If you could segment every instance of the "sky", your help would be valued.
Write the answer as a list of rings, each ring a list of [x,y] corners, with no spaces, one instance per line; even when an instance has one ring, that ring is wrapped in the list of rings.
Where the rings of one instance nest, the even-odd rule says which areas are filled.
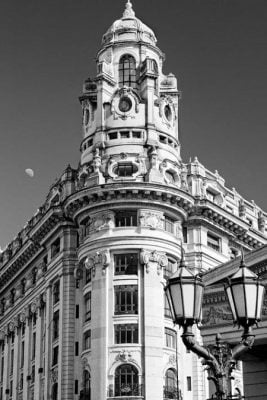
[[[79,161],[79,146],[82,138],[81,119],[81,110],[78,99],[85,79],[96,75],[95,58],[101,44],[101,38],[113,21],[121,17],[126,0],[2,0],[0,7],[0,243],[2,249],[13,239],[44,201],[51,185],[69,163],[76,168]],[[267,0],[132,0],[136,16],[153,29],[158,39],[158,46],[167,55],[163,73],[173,72],[178,79],[178,87],[182,91],[180,140],[182,147],[182,157],[184,162],[195,156],[211,171],[217,170],[225,178],[227,187],[234,188],[248,200],[253,199],[262,209],[267,210],[266,160],[267,110]],[[32,168],[35,173],[33,179],[24,173],[26,168]]]

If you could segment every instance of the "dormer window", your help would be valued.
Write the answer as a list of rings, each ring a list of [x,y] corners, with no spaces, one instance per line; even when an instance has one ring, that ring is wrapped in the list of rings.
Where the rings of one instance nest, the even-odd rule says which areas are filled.
[[[134,88],[136,88],[136,62],[133,56],[129,55],[125,55],[121,57],[119,64],[119,86],[126,86]]]

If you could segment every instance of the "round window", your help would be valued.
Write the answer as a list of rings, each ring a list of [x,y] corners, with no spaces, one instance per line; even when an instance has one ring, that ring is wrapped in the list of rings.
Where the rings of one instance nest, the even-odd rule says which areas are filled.
[[[171,121],[172,117],[172,111],[169,105],[165,105],[164,109],[164,113],[167,120],[170,121]]]
[[[119,110],[123,112],[128,112],[132,107],[132,102],[129,97],[123,97],[120,99],[119,106]]]

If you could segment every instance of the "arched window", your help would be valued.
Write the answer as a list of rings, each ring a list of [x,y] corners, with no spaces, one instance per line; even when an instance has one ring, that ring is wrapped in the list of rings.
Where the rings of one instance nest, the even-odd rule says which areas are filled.
[[[91,379],[89,371],[85,370],[83,374],[83,378],[84,396],[84,400],[91,400]]]
[[[176,370],[171,368],[166,371],[165,378],[164,397],[166,399],[176,399],[178,398],[177,393],[177,381]]]
[[[140,395],[139,391],[138,378],[138,371],[133,365],[127,364],[123,364],[116,369],[115,374],[115,396],[138,396]]]
[[[136,63],[134,58],[130,55],[125,55],[121,57],[119,64],[119,85],[122,86],[128,86],[134,88],[136,88]]]
[[[52,387],[52,400],[58,400],[58,383],[54,383],[54,385]]]

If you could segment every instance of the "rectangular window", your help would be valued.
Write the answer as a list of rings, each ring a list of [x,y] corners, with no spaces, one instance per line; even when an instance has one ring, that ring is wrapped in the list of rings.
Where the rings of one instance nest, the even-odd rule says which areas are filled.
[[[85,332],[84,335],[84,350],[90,349],[91,347],[91,330],[89,330]]]
[[[183,227],[182,229],[183,237],[183,242],[186,243],[187,243],[187,227]]]
[[[34,383],[35,381],[35,367],[36,366],[32,365],[31,378],[31,383]]]
[[[165,231],[166,231],[173,234],[174,232],[174,220],[167,216],[165,216],[164,225],[164,227]]]
[[[36,352],[36,334],[37,333],[33,332],[32,337],[32,360],[36,359],[35,358]]]
[[[19,386],[19,390],[23,390],[24,376],[22,372],[20,375]]]
[[[116,286],[115,289],[115,315],[124,314],[138,314],[138,289],[137,285],[127,285],[123,286]]]
[[[24,364],[24,355],[25,343],[23,340],[21,343],[20,361],[20,368],[23,368]]]
[[[177,270],[177,263],[175,261],[168,259],[168,263],[166,267],[164,269],[164,278],[167,279]]]
[[[14,374],[13,373],[14,365],[14,349],[11,350],[10,359],[10,375]]]
[[[210,233],[207,233],[207,246],[217,251],[220,251],[220,238]]]
[[[128,324],[126,325],[115,325],[115,344],[134,343],[138,343],[138,325],[136,324]]]
[[[75,342],[75,356],[78,356],[79,354],[79,342]]]
[[[135,275],[137,274],[138,266],[138,254],[136,253],[129,253],[125,254],[115,254],[114,257],[115,271],[115,275]]]
[[[192,391],[192,387],[191,376],[187,376],[187,391]]]
[[[120,177],[127,177],[131,176],[135,173],[136,173],[138,169],[136,165],[130,162],[119,162],[115,168],[114,170],[115,174],[119,176]]]
[[[75,316],[77,320],[79,317],[79,305],[76,305],[76,309]]]
[[[132,133],[132,137],[136,139],[141,139],[141,132],[139,131],[133,131]]]
[[[75,380],[75,393],[77,396],[78,392],[78,380]]]
[[[91,320],[91,292],[90,292],[85,295],[85,321],[87,321]]]
[[[60,282],[58,281],[54,283],[53,288],[53,303],[54,305],[58,303],[60,298]]]
[[[128,131],[124,131],[120,132],[120,135],[121,139],[125,139],[130,137],[130,132]]]
[[[51,245],[51,258],[55,257],[60,251],[60,238],[57,238]]]
[[[112,132],[110,133],[109,134],[109,140],[113,140],[118,138],[118,136],[117,132]]]
[[[115,226],[117,227],[136,226],[137,226],[137,210],[123,210],[125,211],[120,211],[116,212],[115,217]]]
[[[86,284],[90,282],[91,282],[92,269],[91,268],[89,269],[86,268],[85,271],[85,282]]]
[[[53,346],[52,362],[52,366],[54,366],[58,364],[58,354],[59,348],[60,347],[56,346],[54,348]]]
[[[13,381],[10,381],[10,385],[9,398],[11,399],[13,395]]]
[[[58,339],[59,335],[59,311],[58,311],[54,313],[53,322],[53,340],[54,340]]]
[[[168,347],[174,349],[176,348],[176,332],[168,328],[165,328],[165,343],[166,347]]]

